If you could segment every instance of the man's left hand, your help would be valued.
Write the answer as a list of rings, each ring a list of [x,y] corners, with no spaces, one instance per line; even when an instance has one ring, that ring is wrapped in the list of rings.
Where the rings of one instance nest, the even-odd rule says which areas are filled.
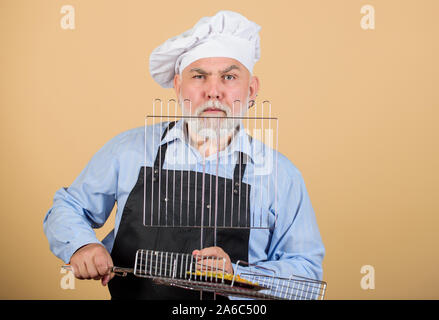
[[[209,247],[199,250],[193,250],[192,255],[196,256],[196,255],[200,256],[198,260],[203,260],[202,256],[214,257],[220,259],[225,259],[224,270],[224,272],[231,274],[233,274],[233,269],[230,257],[229,256],[222,248],[218,247]],[[221,269],[223,268],[223,264],[221,263],[222,264],[217,267]]]

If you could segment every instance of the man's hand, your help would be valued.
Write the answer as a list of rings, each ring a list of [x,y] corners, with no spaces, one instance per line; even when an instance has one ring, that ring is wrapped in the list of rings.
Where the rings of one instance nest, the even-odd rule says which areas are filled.
[[[92,243],[84,246],[77,250],[71,257],[70,264],[72,266],[75,277],[79,279],[88,279],[101,280],[103,286],[106,286],[109,281],[113,278],[115,274],[111,272],[113,265],[112,259],[106,248],[100,244]]]
[[[229,256],[222,248],[218,247],[209,247],[199,250],[193,250],[192,255],[215,257],[221,259],[225,259],[225,263],[224,270],[225,273],[233,274],[233,269],[230,257]],[[222,262],[217,268],[222,269],[223,265]],[[199,260],[203,260],[202,257],[199,257]],[[209,267],[213,267],[211,266],[209,265]]]

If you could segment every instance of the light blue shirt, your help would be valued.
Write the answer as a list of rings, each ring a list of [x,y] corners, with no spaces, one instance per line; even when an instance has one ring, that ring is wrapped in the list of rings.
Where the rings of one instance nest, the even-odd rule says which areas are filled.
[[[250,215],[254,226],[276,225],[270,229],[251,229],[249,243],[249,263],[275,272],[277,276],[289,277],[293,274],[318,280],[322,280],[322,262],[325,252],[318,228],[315,215],[301,173],[286,157],[255,138],[250,141],[245,130],[239,130],[232,142],[226,149],[203,160],[201,154],[186,142],[183,121],[179,120],[162,141],[160,139],[168,123],[164,122],[123,132],[112,139],[97,152],[77,178],[68,188],[61,188],[55,194],[52,208],[46,214],[43,224],[52,252],[66,263],[70,261],[72,254],[83,245],[91,243],[101,243],[111,252],[126,201],[138,178],[140,167],[145,165],[152,168],[159,145],[169,142],[163,169],[191,170],[232,179],[239,150],[249,156],[242,182],[251,184],[250,201]],[[101,241],[97,239],[93,228],[103,227],[116,202],[117,206],[114,229]]]

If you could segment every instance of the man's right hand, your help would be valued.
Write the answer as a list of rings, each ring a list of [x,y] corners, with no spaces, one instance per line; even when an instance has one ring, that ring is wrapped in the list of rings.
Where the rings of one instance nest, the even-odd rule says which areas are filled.
[[[84,246],[77,250],[71,257],[70,264],[72,266],[75,277],[79,279],[88,279],[101,280],[103,286],[106,286],[109,281],[113,278],[115,274],[111,272],[113,265],[112,259],[105,247],[97,243],[92,243]]]

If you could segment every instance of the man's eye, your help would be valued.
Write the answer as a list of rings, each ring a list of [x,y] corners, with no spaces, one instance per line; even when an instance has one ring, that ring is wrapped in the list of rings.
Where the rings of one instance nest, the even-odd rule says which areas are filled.
[[[231,75],[225,75],[224,78],[226,80],[231,80],[235,79],[235,76]]]
[[[204,75],[196,75],[192,77],[195,79],[204,79]]]

